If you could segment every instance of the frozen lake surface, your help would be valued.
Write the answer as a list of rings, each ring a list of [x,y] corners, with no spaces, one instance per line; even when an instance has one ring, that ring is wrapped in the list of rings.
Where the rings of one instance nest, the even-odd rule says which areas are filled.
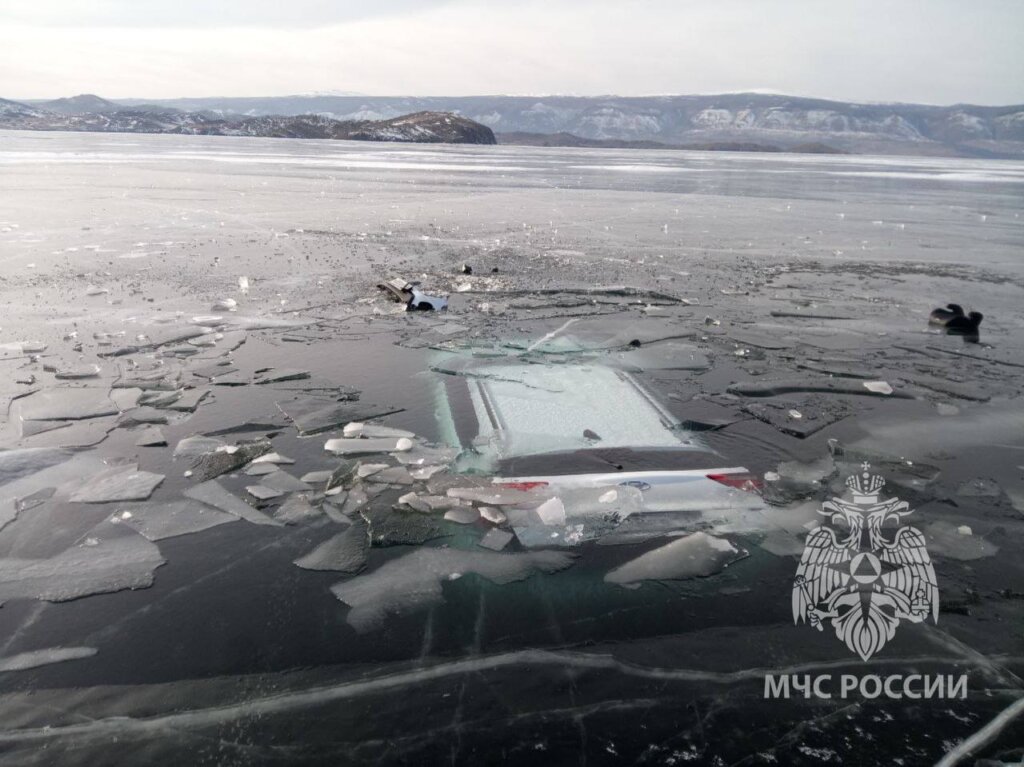
[[[842,764],[1012,763],[1023,755],[1024,485],[1024,163],[959,159],[410,145],[173,136],[0,132],[0,764],[347,764],[438,763]],[[940,592],[939,621],[905,622],[879,653],[863,662],[834,635],[792,622],[793,576],[819,509],[865,461],[887,481],[882,496],[905,499],[927,544]],[[766,674],[968,675],[965,700],[764,699]],[[375,285],[397,277],[450,300],[447,312],[406,312]],[[931,309],[951,302],[984,314],[978,339],[946,335],[927,324]],[[704,479],[711,469],[742,469],[764,489]],[[580,472],[601,477],[588,487],[564,479]]]

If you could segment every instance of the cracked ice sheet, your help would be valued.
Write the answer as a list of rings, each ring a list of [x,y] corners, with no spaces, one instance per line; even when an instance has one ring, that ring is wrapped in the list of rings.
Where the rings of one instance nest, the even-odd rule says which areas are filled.
[[[156,546],[135,532],[120,525],[100,523],[82,541],[47,559],[23,559],[9,558],[0,560],[0,604],[12,598],[36,599],[54,602],[66,601],[90,595],[150,587],[153,583],[155,570],[165,562]]]
[[[544,551],[510,554],[435,548],[421,548],[398,559],[389,561],[373,572],[337,584],[330,589],[338,599],[351,607],[346,621],[359,632],[367,631],[381,624],[388,615],[439,603],[443,598],[442,582],[473,573],[498,584],[505,584],[526,579],[536,573],[553,573],[570,567],[574,561],[572,555],[557,551]]]

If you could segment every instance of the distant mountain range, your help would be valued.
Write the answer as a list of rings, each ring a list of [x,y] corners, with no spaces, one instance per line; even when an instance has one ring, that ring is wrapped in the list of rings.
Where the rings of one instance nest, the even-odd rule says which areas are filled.
[[[415,112],[451,113],[494,130],[506,142],[558,145],[602,146],[678,145],[722,148],[793,149],[811,147],[848,152],[1019,158],[1024,156],[1024,105],[993,107],[968,105],[866,104],[765,94],[728,94],[690,96],[606,97],[546,96],[387,97],[352,95],[312,95],[254,98],[211,98],[156,100],[128,99],[111,102],[92,95],[20,105],[64,115],[111,114],[111,109],[159,116],[166,122],[178,110],[210,122],[245,126],[243,132],[261,124],[247,120],[315,115],[328,120],[362,123],[392,119]],[[9,124],[0,105],[0,126]]]
[[[224,115],[206,111],[188,111],[157,104],[126,105],[108,101],[94,95],[87,94],[36,104],[28,104],[0,99],[0,128],[29,130],[115,132],[331,139],[402,142],[495,144],[496,140],[490,128],[458,115],[426,111],[380,120],[340,120],[317,114],[253,116]]]

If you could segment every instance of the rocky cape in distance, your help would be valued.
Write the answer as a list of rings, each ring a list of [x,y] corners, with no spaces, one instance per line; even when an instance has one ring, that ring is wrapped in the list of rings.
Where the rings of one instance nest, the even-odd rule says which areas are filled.
[[[735,94],[627,97],[539,96],[396,97],[349,95],[304,95],[269,97],[186,98],[162,100],[123,99],[113,102],[91,94],[49,101],[0,102],[0,128],[158,132],[404,141],[448,141],[462,143],[494,143],[494,133],[498,142],[548,146],[826,152],[1003,158],[1024,158],[1024,105],[992,106],[858,103],[770,94]]]
[[[240,116],[225,116],[207,112],[195,112],[157,105],[124,106],[90,94],[35,105],[0,99],[0,129],[101,132],[150,133],[400,142],[436,143],[496,144],[495,136],[490,128],[467,118],[447,112],[422,111],[386,119],[341,120],[319,114]]]

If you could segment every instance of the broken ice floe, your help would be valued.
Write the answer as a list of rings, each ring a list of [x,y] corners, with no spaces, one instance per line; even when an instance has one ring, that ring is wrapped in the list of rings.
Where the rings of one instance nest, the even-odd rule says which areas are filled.
[[[443,582],[470,574],[475,574],[498,584],[505,584],[525,579],[536,573],[553,573],[571,566],[574,558],[568,553],[556,551],[543,551],[520,553],[473,552],[450,549],[421,548],[411,553],[387,562],[372,572],[335,585],[331,589],[335,596],[350,607],[346,621],[358,631],[366,631],[380,624],[387,615],[435,604],[443,600]]]
[[[358,573],[365,566],[369,547],[369,535],[367,525],[361,518],[357,518],[347,529],[323,542],[307,554],[294,561],[302,569],[324,571],[334,571],[352,574]]]
[[[164,479],[164,475],[138,470],[137,465],[131,464],[112,468],[89,479],[70,496],[70,501],[85,503],[104,503],[120,501],[146,500]]]
[[[119,414],[119,409],[109,396],[106,389],[74,388],[56,388],[33,394],[16,402],[21,419],[28,421],[43,421],[88,419]]]
[[[185,496],[209,505],[252,523],[261,525],[282,526],[282,522],[278,521],[255,509],[227,490],[214,479],[189,488],[183,492]]]
[[[320,517],[322,512],[317,506],[313,505],[305,493],[294,493],[274,512],[273,519],[289,524],[296,524]]]
[[[275,499],[285,494],[284,491],[279,490],[261,485],[250,485],[245,488],[247,493],[259,501],[263,501]]]
[[[277,406],[294,424],[302,436],[310,436],[339,427],[354,421],[362,421],[399,412],[401,408],[377,405],[360,401],[329,402],[324,400],[300,399],[286,402],[277,402]]]
[[[111,517],[112,522],[129,526],[151,541],[199,532],[223,524],[237,521],[238,517],[212,508],[194,500],[180,500],[160,503],[142,503],[118,505],[117,510]]]
[[[134,531],[109,523],[95,527],[88,537],[54,556],[44,559],[26,559],[10,558],[0,559],[0,604],[12,598],[25,598],[59,602],[99,593],[111,593],[126,589],[145,588],[153,584],[154,570],[165,562],[157,547]]]

